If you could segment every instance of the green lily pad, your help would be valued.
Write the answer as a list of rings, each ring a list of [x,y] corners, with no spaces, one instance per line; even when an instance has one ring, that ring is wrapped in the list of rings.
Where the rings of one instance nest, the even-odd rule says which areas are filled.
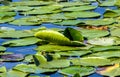
[[[100,17],[100,14],[95,12],[91,12],[81,11],[79,12],[75,12],[65,13],[66,18],[67,17],[76,18],[89,18]]]
[[[71,59],[71,63],[72,61],[73,65],[77,65],[88,66],[100,66],[111,65],[111,61],[108,59],[101,57],[84,57],[86,58],[75,59]]]
[[[71,66],[70,65],[70,61],[68,60],[55,60],[51,61],[48,62],[44,63],[43,63],[38,66],[41,68],[49,68],[47,69],[52,68],[63,68]]]
[[[77,6],[84,5],[88,5],[89,3],[77,2],[62,2],[58,4],[61,5],[64,7]]]
[[[38,46],[36,49],[37,51],[41,51],[52,52],[56,52],[63,51],[76,50],[80,50],[80,48],[74,47],[65,46],[55,45],[40,45],[42,46]]]
[[[120,55],[120,50],[116,51],[111,51],[99,52],[88,55],[88,56],[93,57],[102,57],[107,58],[116,57],[120,57],[119,53]]]
[[[11,16],[15,16],[17,14],[14,12],[0,12],[0,17]]]
[[[7,49],[5,47],[1,46],[0,47],[0,51],[5,51]]]
[[[26,17],[15,20],[9,23],[10,24],[21,26],[22,25],[38,25],[42,23],[40,18],[39,18],[35,16],[30,16],[32,17]],[[21,22],[22,22],[22,23],[21,24]]]
[[[36,66],[33,64],[27,64],[29,65],[25,64],[19,64],[12,69],[16,70],[26,73],[36,73],[36,74],[40,73],[51,72],[55,72],[57,70],[55,69],[48,69],[40,68]]]
[[[114,6],[115,2],[114,0],[110,0],[102,2],[103,3],[99,5],[101,6]]]
[[[120,7],[120,1],[118,0],[116,0],[115,3],[116,6]]]
[[[120,46],[96,46],[89,49],[93,51],[94,52],[96,52],[101,51],[99,52],[103,51],[116,50],[120,50]]]
[[[92,52],[90,51],[85,50],[81,50],[79,51],[73,51],[61,52],[56,52],[60,55],[65,56],[81,56]]]
[[[120,29],[119,28],[117,29],[111,30],[111,36],[115,36],[120,37]]]
[[[114,39],[112,38],[96,38],[94,39],[88,40],[88,43],[94,45],[107,46],[113,45],[114,43]]]
[[[88,5],[84,6],[80,6],[74,7],[63,8],[62,11],[83,11],[88,10],[92,10],[96,8],[97,8],[97,6],[93,6]]]
[[[34,36],[34,33],[29,31],[5,31],[7,32],[0,33],[0,37],[3,38],[18,38],[29,37]]]
[[[14,20],[14,17],[0,17],[0,23],[4,23],[9,22]]]
[[[65,20],[61,22],[57,22],[53,24],[55,24],[63,26],[65,25],[66,26],[74,26],[80,23],[84,23],[84,20]]]
[[[8,42],[3,42],[2,45],[9,46],[25,46],[35,44],[40,41],[40,39],[33,37],[29,37],[31,38],[26,38],[14,40],[6,41]]]
[[[68,38],[73,41],[79,41],[83,42],[84,39],[80,31],[77,30],[69,27],[67,27],[64,31],[64,33],[63,34]]]
[[[105,18],[107,19],[103,19],[91,20],[86,20],[85,23],[87,25],[98,26],[105,25],[109,25],[114,23],[115,21],[115,20],[111,18],[112,19],[108,18],[110,19]]]
[[[0,12],[10,11],[14,11],[13,10],[11,7],[12,6],[0,6]]]
[[[54,2],[48,1],[50,2],[38,1],[22,1],[20,2],[12,2],[11,1],[10,6],[33,6],[46,5],[52,4]]]
[[[85,76],[91,74],[95,72],[95,69],[92,67],[84,67],[76,66],[72,66],[70,67],[69,67],[59,70],[60,73],[67,75],[73,76],[74,74],[79,73],[81,77],[82,76]]]
[[[81,31],[83,36],[89,39],[91,39],[105,36],[109,35],[109,32],[106,30],[94,30],[84,29],[80,29],[80,31]]]
[[[7,71],[6,67],[5,66],[1,66],[3,67],[0,67],[0,73],[6,73]]]
[[[3,77],[24,77],[28,75],[28,73],[26,73],[14,70],[11,70],[7,72],[6,76]]]
[[[11,8],[15,11],[28,11],[34,9],[34,7],[22,6],[15,6],[17,7],[13,7]]]

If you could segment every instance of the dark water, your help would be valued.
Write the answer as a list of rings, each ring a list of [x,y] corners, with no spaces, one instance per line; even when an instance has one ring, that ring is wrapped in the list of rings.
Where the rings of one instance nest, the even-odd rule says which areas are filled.
[[[34,54],[37,52],[33,49],[36,48],[36,45],[30,45],[32,46],[18,47],[7,47],[7,51],[5,52],[12,52],[17,54],[21,54],[25,55],[30,54]],[[48,28],[66,28],[66,26],[58,26],[51,24],[45,24],[34,26],[18,26],[12,25],[5,23],[7,24],[0,24],[0,27],[9,27],[13,28],[17,30],[28,30],[33,28],[37,28],[41,26],[44,26]],[[0,63],[0,66],[6,66],[7,69],[10,69],[16,65],[21,63],[23,62],[3,62],[5,63]],[[97,8],[93,11],[100,13],[101,15],[100,19],[101,18],[103,18],[103,13],[104,15],[105,9],[106,7],[99,7]],[[63,75],[62,75],[57,72],[55,73],[50,75],[50,77],[63,77]],[[104,77],[98,74],[95,73],[89,76],[87,77]],[[31,74],[31,76],[35,76],[33,75],[37,76],[35,75],[39,76],[43,76],[43,77],[47,75],[44,74]],[[4,42],[8,40],[10,39],[0,39],[0,45],[3,41]],[[17,18],[15,19],[20,18],[24,16],[16,15],[15,18]],[[107,7],[107,8],[112,9],[116,9],[116,7]],[[14,2],[19,1],[21,0],[13,0]],[[93,3],[92,5],[97,5],[97,3]]]

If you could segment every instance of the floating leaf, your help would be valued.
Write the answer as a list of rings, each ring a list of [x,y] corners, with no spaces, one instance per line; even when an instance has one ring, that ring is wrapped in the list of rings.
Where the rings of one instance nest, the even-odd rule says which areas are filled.
[[[61,52],[56,52],[59,54],[63,56],[81,56],[86,54],[91,53],[91,51],[81,50],[77,51],[73,51]]]
[[[120,55],[120,50],[118,51],[111,51],[99,52],[88,55],[88,56],[93,57],[102,57],[107,58],[116,57],[120,57],[119,53]]]
[[[6,67],[5,66],[1,66],[3,67],[0,67],[0,73],[6,73],[7,71]]]
[[[54,2],[48,1],[50,2],[37,1],[22,1],[20,2],[12,2],[11,1],[10,6],[33,6],[46,5],[52,4]]]
[[[115,21],[115,20],[111,18],[112,19],[108,18],[110,19],[105,18],[107,19],[103,19],[91,20],[86,20],[85,23],[87,25],[99,26],[104,25],[109,25],[114,23]]]
[[[119,64],[115,64],[114,66],[110,66],[105,68],[105,70],[97,71],[98,74],[99,72],[99,74],[112,77],[119,76],[120,75],[119,71],[120,72]]]
[[[13,10],[18,11],[28,11],[33,9],[33,7],[23,6],[15,6],[17,7],[12,7]]]
[[[19,64],[12,69],[16,70],[21,71],[25,73],[34,73],[38,74],[39,73],[52,72],[56,71],[56,69],[46,69],[37,67],[33,64],[27,64],[29,65],[25,64]]]
[[[5,31],[7,32],[0,33],[0,37],[3,38],[18,38],[29,37],[34,36],[33,32],[27,31]]]
[[[96,38],[94,39],[88,40],[88,43],[94,45],[107,46],[113,45],[114,43],[114,39],[110,38]]]
[[[8,75],[4,77],[24,77],[28,75],[27,73],[22,72],[14,70],[9,70],[11,71],[8,71],[6,75]]]
[[[114,36],[120,37],[120,29],[119,28],[117,29],[111,30],[111,35]]]
[[[81,31],[83,36],[89,39],[91,39],[105,36],[109,35],[109,32],[106,30],[94,30],[84,29],[80,29],[80,31]]]
[[[1,46],[0,47],[0,51],[5,51],[7,49],[5,47]]]
[[[120,50],[120,46],[96,46],[89,49],[93,51],[93,52],[104,51],[114,50],[117,51],[115,50]]]
[[[91,74],[95,72],[95,69],[92,67],[86,67],[74,66],[70,66],[72,67],[68,67],[61,70],[59,72],[66,75],[72,75],[72,76],[77,73],[81,75],[79,76],[85,76]]]
[[[69,27],[64,30],[64,35],[68,38],[73,41],[81,41],[81,43],[84,39],[80,31],[78,31],[75,29]]]
[[[114,6],[115,2],[114,0],[107,0],[109,1],[105,1],[100,4],[100,6]]]
[[[100,66],[111,65],[111,61],[108,59],[101,57],[84,57],[86,58],[75,59],[71,59],[71,63],[72,61],[73,65],[77,65],[90,66]]]
[[[14,17],[1,17],[0,19],[0,23],[4,23],[9,22],[14,20]]]
[[[11,7],[9,6],[0,6],[0,12],[11,11],[13,11]]]
[[[88,18],[99,17],[101,15],[99,13],[91,12],[87,12],[81,11],[79,12],[75,12],[65,13],[65,16],[73,18],[73,19],[78,18]]]
[[[49,52],[53,52],[58,51],[56,52],[63,51],[76,50],[80,50],[80,48],[74,47],[65,46],[53,45],[48,45],[50,44],[46,45],[39,46],[35,49],[38,51],[44,51]]]
[[[5,46],[7,45],[8,46],[25,46],[35,44],[40,41],[40,39],[33,37],[29,37],[31,38],[26,38],[14,40],[7,41],[2,43],[2,45],[6,45]]]
[[[68,60],[52,60],[54,61],[50,61],[45,63],[40,64],[39,67],[44,68],[63,68],[71,66],[70,65],[70,61]]]
[[[17,14],[14,12],[0,12],[0,17],[11,16],[15,16]]]
[[[77,6],[73,7],[63,8],[62,11],[80,11],[91,10],[97,8],[97,6],[93,6],[88,5],[84,6],[79,6],[75,7]]]
[[[30,16],[32,17],[26,17],[15,20],[9,23],[10,24],[21,26],[22,25],[38,25],[42,23],[41,20],[40,18],[39,20],[39,18],[35,16]],[[21,24],[21,22],[22,22],[22,23]]]

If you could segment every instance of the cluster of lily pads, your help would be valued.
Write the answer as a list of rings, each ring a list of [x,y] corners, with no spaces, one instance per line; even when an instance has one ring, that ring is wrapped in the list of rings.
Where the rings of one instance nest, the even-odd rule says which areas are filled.
[[[34,1],[30,0],[32,1],[11,2],[8,6],[0,6],[0,26],[4,23],[11,24],[15,25],[19,27],[24,26],[38,26],[45,23],[49,23],[54,24],[57,26],[68,26],[68,27],[64,29],[52,28],[41,27],[28,30],[16,30],[11,28],[1,27],[0,30],[0,38],[3,39],[9,39],[9,40],[2,42],[1,46],[0,47],[0,57],[1,55],[0,61],[3,62],[23,62],[20,64],[18,64],[11,69],[6,69],[6,67],[4,66],[0,67],[0,77],[40,77],[38,76],[31,76],[31,74],[51,74],[57,72],[62,74],[65,76],[70,76],[79,77],[91,75],[91,74],[96,73],[106,76],[110,76],[112,77],[116,76],[120,76],[120,41],[120,12],[119,14],[120,1],[118,0],[110,0],[104,1],[100,4],[98,5],[93,5],[93,3],[97,0],[86,0],[87,2],[82,1],[68,2],[59,2],[61,3],[50,1],[40,1],[38,0]],[[9,47],[21,47],[28,46],[30,45],[36,45],[38,46],[34,49],[36,50],[36,54],[29,55],[25,55],[17,54],[10,52],[5,52],[8,46]],[[94,10],[99,7],[105,8],[105,11],[103,15],[94,11]],[[19,14],[24,17],[16,19],[15,16]],[[110,7],[113,6],[117,8],[118,9],[112,10],[114,9],[109,9],[108,6]],[[71,26],[76,26],[72,29]]]

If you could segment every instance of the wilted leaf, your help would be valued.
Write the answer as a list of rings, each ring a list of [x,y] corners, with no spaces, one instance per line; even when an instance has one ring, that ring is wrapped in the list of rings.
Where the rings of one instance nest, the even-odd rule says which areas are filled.
[[[59,72],[63,74],[72,76],[77,73],[81,75],[79,76],[85,76],[91,74],[95,72],[95,69],[92,67],[86,67],[74,66],[70,66],[72,67],[68,67],[60,70]]]

